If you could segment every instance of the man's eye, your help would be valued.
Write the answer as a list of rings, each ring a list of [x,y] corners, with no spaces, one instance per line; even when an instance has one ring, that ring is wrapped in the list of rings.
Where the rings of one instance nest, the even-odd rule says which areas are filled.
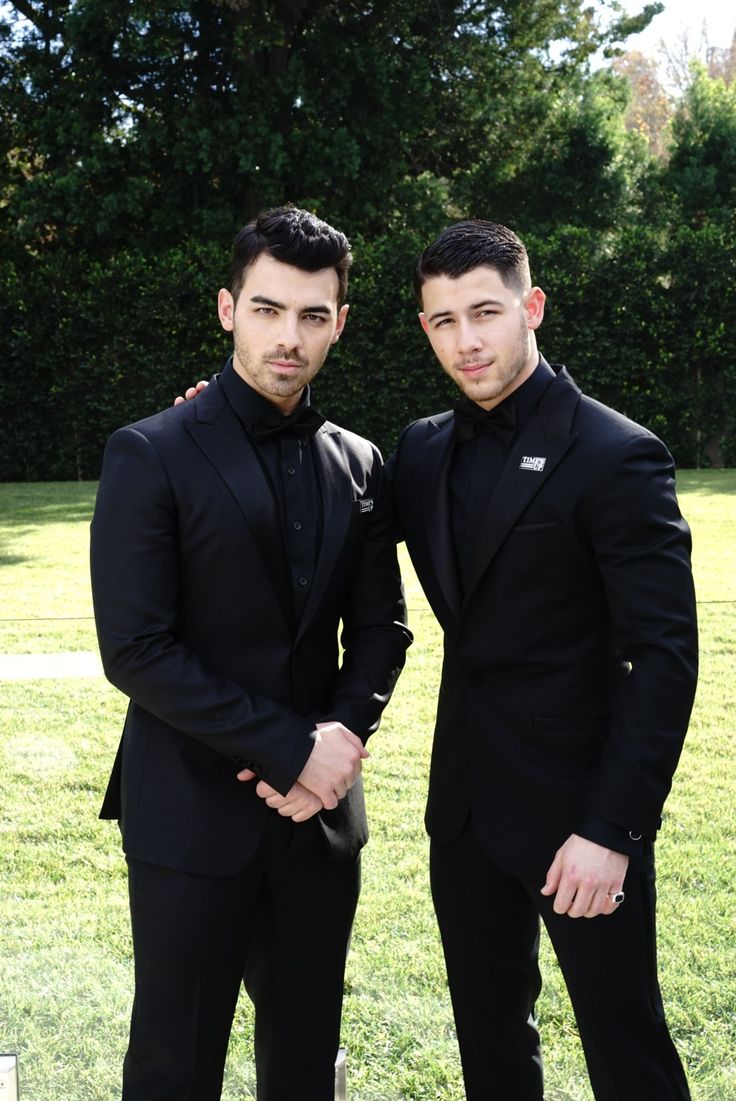
[[[327,320],[323,315],[317,314],[308,314],[304,316],[306,320],[315,322],[319,323],[323,323]]]

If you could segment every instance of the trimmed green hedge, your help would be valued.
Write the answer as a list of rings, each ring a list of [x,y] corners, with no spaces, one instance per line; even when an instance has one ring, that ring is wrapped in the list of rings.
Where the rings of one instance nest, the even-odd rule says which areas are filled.
[[[229,340],[218,325],[215,294],[225,277],[227,251],[191,241],[153,257],[127,249],[103,263],[63,253],[5,263],[0,271],[0,350],[4,399],[4,429],[0,437],[0,481],[96,479],[105,440],[113,429],[166,406],[183,387],[220,369],[229,350]],[[613,238],[567,227],[544,239],[528,238],[534,277],[548,292],[548,310],[540,336],[541,351],[552,361],[566,363],[581,387],[662,435],[681,466],[736,465],[736,336],[728,314],[736,297],[735,230],[706,225],[699,229],[683,227],[667,240],[641,228]],[[446,407],[454,395],[419,329],[409,276],[423,241],[406,229],[371,240],[357,240],[350,296],[351,314],[343,339],[332,352],[315,386],[315,402],[330,418],[374,439],[386,453],[407,421]]]

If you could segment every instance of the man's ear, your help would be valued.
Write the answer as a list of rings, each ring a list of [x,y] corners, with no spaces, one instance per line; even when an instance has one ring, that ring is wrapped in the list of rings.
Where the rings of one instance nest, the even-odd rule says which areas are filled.
[[[221,324],[224,330],[229,332],[233,330],[234,326],[234,322],[233,318],[235,306],[234,300],[232,294],[225,288],[219,290],[218,295],[218,316]]]
[[[544,293],[539,287],[534,286],[525,294],[525,307],[527,315],[527,325],[529,329],[534,330],[540,327],[543,320],[546,298]]]
[[[349,304],[344,304],[340,309],[337,316],[336,327],[331,342],[333,344],[337,343],[344,328],[349,309]]]
[[[419,322],[425,334],[429,335],[429,326],[425,314],[421,311],[418,315]]]

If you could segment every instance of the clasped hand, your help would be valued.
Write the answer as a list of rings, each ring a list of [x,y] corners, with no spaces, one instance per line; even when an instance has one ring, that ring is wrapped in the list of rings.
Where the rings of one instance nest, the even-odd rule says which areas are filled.
[[[370,756],[358,737],[339,722],[318,722],[313,733],[314,747],[297,781],[284,796],[265,781],[259,779],[256,789],[257,795],[282,816],[289,817],[296,822],[306,821],[323,809],[334,809],[354,783],[362,770],[362,760]],[[256,775],[251,769],[245,769],[237,774],[238,781],[252,781]]]

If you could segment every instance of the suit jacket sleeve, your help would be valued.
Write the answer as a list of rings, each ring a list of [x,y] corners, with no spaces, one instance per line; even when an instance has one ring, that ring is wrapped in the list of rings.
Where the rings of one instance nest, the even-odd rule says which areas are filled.
[[[636,834],[653,837],[659,825],[661,811],[677,765],[692,708],[697,676],[697,638],[695,598],[690,563],[690,533],[676,502],[673,461],[658,439],[644,434],[626,443],[616,462],[591,494],[592,539],[611,614],[614,640],[623,668],[631,668],[614,693],[610,735],[582,811]]]
[[[412,426],[408,425],[401,432],[395,448],[386,461],[383,468],[384,482],[384,493],[387,499],[385,507],[394,543],[398,544],[405,541],[405,536],[400,513],[396,506],[396,500],[393,485],[402,445],[409,430]]]
[[[406,649],[411,644],[412,636],[406,625],[406,610],[396,551],[396,538],[390,489],[376,452],[377,487],[369,529],[342,616],[342,633],[343,659],[331,698],[328,717],[337,719],[364,740],[377,729],[382,712],[389,700],[395,683],[404,664]]]
[[[169,725],[240,764],[250,764],[279,791],[286,792],[299,775],[311,751],[310,721],[268,698],[246,690],[206,666],[195,651],[177,640],[178,561],[177,514],[166,471],[152,443],[139,430],[128,428],[115,432],[107,445],[91,533],[91,568],[93,597],[101,657],[107,678],[140,706]]]

